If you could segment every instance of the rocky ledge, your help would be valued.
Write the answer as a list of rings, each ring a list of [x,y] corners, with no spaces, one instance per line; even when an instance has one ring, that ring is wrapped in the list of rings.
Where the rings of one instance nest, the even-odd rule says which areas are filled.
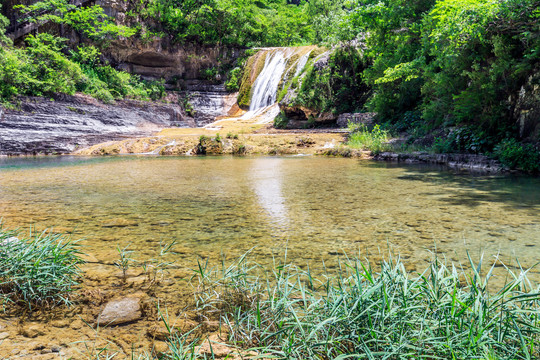
[[[402,153],[384,152],[374,156],[373,160],[410,163],[423,163],[445,165],[451,168],[460,170],[475,171],[491,173],[497,173],[503,171],[504,167],[497,161],[482,155],[466,154],[432,154],[419,152],[411,153]]]
[[[131,100],[118,101],[114,104],[105,104],[85,95],[59,95],[52,99],[28,97],[19,98],[16,110],[0,109],[0,155],[61,154],[70,153],[77,149],[108,141],[149,135],[163,128],[178,127],[193,127],[197,125],[193,119],[186,116],[180,105],[176,102],[171,103],[159,102],[147,102]]]

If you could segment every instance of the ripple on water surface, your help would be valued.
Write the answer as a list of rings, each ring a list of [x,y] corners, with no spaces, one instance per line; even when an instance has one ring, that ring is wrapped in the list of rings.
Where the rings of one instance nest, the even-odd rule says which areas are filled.
[[[198,257],[238,256],[256,245],[254,252],[259,262],[271,261],[273,253],[281,257],[286,247],[289,258],[300,264],[311,263],[316,266],[323,260],[330,265],[344,252],[379,259],[390,244],[393,251],[400,254],[411,269],[422,269],[434,248],[451,260],[464,262],[468,250],[475,259],[482,253],[487,257],[499,254],[507,261],[517,257],[525,267],[536,263],[540,234],[540,179],[527,177],[461,175],[427,167],[399,166],[348,159],[256,157],[236,158],[180,158],[138,157],[90,158],[59,157],[38,159],[4,159],[0,161],[0,213],[7,226],[26,228],[31,225],[41,228],[54,227],[59,231],[74,231],[77,237],[83,237],[88,251],[101,261],[112,261],[117,258],[116,247],[129,244],[141,256],[154,256],[160,241],[178,240],[178,259],[183,266],[192,267]]]

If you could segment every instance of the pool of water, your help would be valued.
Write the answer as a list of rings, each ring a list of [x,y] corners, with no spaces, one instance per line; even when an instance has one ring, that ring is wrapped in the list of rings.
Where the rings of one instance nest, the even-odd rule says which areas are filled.
[[[323,261],[330,266],[345,254],[362,256],[377,261],[390,250],[402,257],[410,270],[422,270],[434,250],[454,262],[465,262],[467,250],[477,260],[483,253],[486,260],[498,255],[506,261],[513,262],[517,257],[524,267],[537,263],[540,246],[540,179],[522,176],[477,176],[457,174],[439,168],[416,166],[401,166],[348,159],[316,157],[223,157],[185,158],[163,157],[117,157],[105,158],[49,157],[50,158],[0,158],[0,215],[7,227],[44,229],[52,227],[59,232],[73,232],[75,237],[84,238],[85,250],[104,263],[119,258],[115,247],[128,245],[139,257],[154,256],[161,242],[178,241],[176,259],[182,267],[191,268],[199,258],[235,257],[254,247],[253,256],[263,263],[284,255],[285,248],[289,259],[301,265],[321,266]]]

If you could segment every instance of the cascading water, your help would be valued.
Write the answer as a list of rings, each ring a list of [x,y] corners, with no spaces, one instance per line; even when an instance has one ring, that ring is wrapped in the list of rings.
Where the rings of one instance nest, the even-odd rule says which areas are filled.
[[[278,92],[295,77],[301,74],[302,71],[308,62],[311,54],[316,47],[312,46],[305,47],[283,48],[268,48],[262,49],[251,58],[250,65],[245,71],[252,74],[255,78],[250,87],[250,91],[251,95],[249,103],[249,111],[239,117],[233,118],[242,121],[250,121],[259,124],[272,122],[279,113],[280,109],[277,103]],[[231,120],[226,118],[214,122],[205,126],[206,128],[211,129],[215,128],[222,122]],[[256,73],[256,69],[261,69],[260,72]]]
[[[276,102],[280,83],[286,78],[294,71],[294,76],[298,76],[306,65],[312,50],[306,51],[306,47],[300,47],[298,48],[277,48],[262,50],[266,53],[264,67],[253,84],[250,106],[249,110],[252,111],[272,105]],[[294,58],[297,60],[291,66],[288,66],[289,61]]]
[[[264,67],[253,85],[253,94],[252,96],[249,110],[253,111],[263,107],[270,106],[276,102],[278,88],[283,72],[285,71],[287,60],[284,55],[284,52],[281,48],[273,51],[273,54],[268,54],[266,57]]]
[[[299,75],[302,71],[306,65],[308,61],[311,54],[311,51],[309,51],[300,58],[296,66],[295,77]]]

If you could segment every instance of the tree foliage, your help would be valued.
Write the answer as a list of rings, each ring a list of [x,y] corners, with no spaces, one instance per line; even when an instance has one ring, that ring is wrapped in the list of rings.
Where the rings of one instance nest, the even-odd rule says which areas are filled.
[[[115,24],[111,18],[105,14],[103,9],[100,5],[95,5],[87,7],[79,7],[67,0],[42,0],[29,5],[19,5],[15,7],[24,15],[21,20],[34,23],[43,24],[50,22],[57,24],[66,25],[89,39],[102,43],[109,39],[113,39],[121,36],[128,37],[134,34],[134,30],[125,26]]]

